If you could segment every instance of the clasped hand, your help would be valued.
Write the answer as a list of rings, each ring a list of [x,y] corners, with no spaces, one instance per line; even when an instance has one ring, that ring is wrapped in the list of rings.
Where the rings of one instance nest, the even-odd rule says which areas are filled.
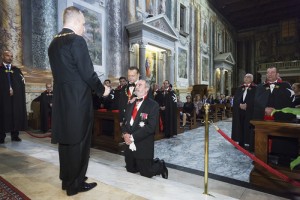
[[[131,137],[132,137],[129,133],[125,133],[124,135],[123,133],[123,137],[126,144],[129,145],[132,143]]]

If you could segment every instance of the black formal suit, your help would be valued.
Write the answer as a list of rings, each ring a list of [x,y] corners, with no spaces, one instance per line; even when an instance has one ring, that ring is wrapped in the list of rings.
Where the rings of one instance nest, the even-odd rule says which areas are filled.
[[[119,116],[120,122],[123,122],[125,117],[125,110],[129,101],[130,100],[134,97],[136,97],[135,93],[134,95],[135,85],[132,94],[130,94],[130,85],[128,84],[124,86],[119,90],[118,99],[118,104]],[[154,99],[153,94],[151,89],[149,89],[148,94],[148,98]]]
[[[248,150],[253,151],[254,149],[253,145],[254,139],[253,131],[252,133],[253,128],[250,123],[250,119],[251,120],[253,115],[254,101],[256,86],[255,84],[251,84],[248,88],[246,87],[243,85],[238,88],[235,93],[233,103],[233,108],[232,127],[232,131],[231,138],[236,141],[239,142],[240,146],[244,147],[246,143],[250,145]],[[244,110],[240,108],[240,104],[247,104],[246,110]],[[247,92],[244,100],[243,101],[243,96],[245,92],[246,88],[247,88]]]
[[[41,131],[46,132],[51,128],[51,124],[48,122],[51,122],[52,112],[52,106],[51,106],[53,102],[53,91],[49,92],[46,90],[37,98],[33,101],[39,101],[40,103],[40,126]]]
[[[157,102],[158,102],[160,107],[161,107],[165,106],[165,110],[160,110],[160,114],[163,124],[163,131],[165,135],[166,138],[169,138],[174,135],[177,135],[177,97],[174,91],[169,89],[168,90],[162,91],[158,93],[157,92],[156,98]]]
[[[268,107],[272,107],[276,109],[281,109],[287,107],[294,107],[293,100],[294,97],[291,94],[291,87],[289,83],[288,82],[284,82],[278,81],[275,85],[273,92],[271,92],[270,85],[266,83],[258,85],[256,91],[254,105],[253,119],[262,120],[264,119],[265,112],[265,108]],[[295,117],[294,115],[280,112],[276,112],[274,115],[274,119],[277,121],[292,121]]]
[[[0,119],[1,117],[0,124],[0,138],[1,140],[5,138],[7,132],[11,132],[12,139],[18,137],[20,130],[25,130],[27,127],[27,113],[26,108],[25,87],[25,83],[23,75],[21,71],[18,67],[11,65],[11,69],[9,71],[2,62],[0,65]],[[13,90],[13,96],[10,96],[10,86]],[[11,86],[9,85],[9,81],[8,74],[10,77],[10,82]]]
[[[93,125],[93,113],[92,90],[99,96],[103,95],[105,89],[94,70],[93,64],[89,55],[87,44],[83,37],[75,34],[72,30],[64,28],[52,41],[49,47],[48,52],[52,72],[54,80],[53,93],[52,128],[52,138],[59,143],[60,175],[63,185],[67,190],[67,194],[72,194],[77,193],[84,180],[88,164],[92,131]]]
[[[140,108],[139,108],[135,119],[131,127],[130,122],[135,104],[135,102],[128,104],[126,108],[125,115],[125,119],[123,124],[121,128],[123,133],[127,133],[131,134],[134,139],[134,142],[136,146],[136,151],[130,150],[128,144],[125,150],[125,157],[126,167],[127,171],[134,173],[139,171],[142,176],[150,177],[161,174],[163,169],[163,166],[161,162],[153,163],[154,151],[154,138],[156,127],[158,124],[159,110],[159,106],[153,99],[147,98],[141,103]]]
[[[287,82],[282,82],[278,80],[274,87],[273,91],[271,93],[271,88],[270,84],[266,83],[258,85],[256,89],[254,104],[253,119],[260,120],[264,120],[265,110],[266,107],[271,107],[277,109],[281,109],[287,107],[294,107],[293,101],[294,97],[292,94],[291,85]],[[271,143],[269,149],[271,149],[270,154],[274,154],[279,157],[277,162],[288,166],[291,161],[298,155],[298,144],[297,146],[298,141],[294,138],[278,137],[270,137]],[[277,121],[291,122],[295,119],[295,115],[281,112],[276,112],[274,115],[274,120]]]

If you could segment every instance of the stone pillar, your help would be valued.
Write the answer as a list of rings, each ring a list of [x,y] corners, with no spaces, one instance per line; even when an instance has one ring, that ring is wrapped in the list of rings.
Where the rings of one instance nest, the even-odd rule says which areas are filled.
[[[53,38],[57,32],[57,1],[39,0],[32,3],[32,44],[33,68],[47,69],[51,69],[50,68],[48,57],[48,48]]]
[[[225,82],[224,75],[224,68],[220,68],[220,93],[223,94],[224,94],[225,90],[225,89],[224,86],[225,88],[225,84],[224,80]]]
[[[108,50],[106,55],[107,59],[106,66],[107,64],[106,71],[109,71],[106,75],[115,77],[119,77],[123,75],[122,72],[122,68],[128,68],[127,64],[123,62],[122,57],[122,37],[123,39],[122,32],[122,25],[121,6],[122,0],[109,0],[111,1],[107,1],[107,11],[108,15],[107,22],[107,44]],[[127,73],[127,70],[123,70],[126,71]]]
[[[169,81],[173,86],[173,87],[176,86],[174,75],[175,73],[174,58],[174,52],[172,51],[168,51],[168,59],[167,57],[168,61],[167,63],[170,65],[167,65],[167,67],[166,72],[168,76],[167,77],[167,78]]]
[[[228,96],[231,96],[231,88],[233,87],[232,84],[232,72],[230,69],[228,72]]]
[[[139,67],[141,79],[146,79],[146,74],[145,63],[146,59],[145,61],[146,58],[145,55],[146,57],[146,46],[147,44],[143,42],[145,41],[140,41],[139,44]]]
[[[128,0],[127,6],[128,12],[128,23],[131,23],[135,21],[136,7],[136,0]]]
[[[21,15],[21,1],[2,0],[1,2],[0,11],[0,36],[1,34],[0,41],[0,47],[1,53],[5,50],[9,50],[13,53],[14,57],[13,65],[22,66],[22,46]]]

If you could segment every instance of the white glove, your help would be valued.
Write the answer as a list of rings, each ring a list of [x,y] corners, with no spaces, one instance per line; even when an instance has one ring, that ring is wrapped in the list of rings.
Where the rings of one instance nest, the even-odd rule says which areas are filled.
[[[136,151],[136,145],[134,143],[134,138],[131,136],[130,140],[133,142],[129,145],[129,149],[133,150],[131,151]]]

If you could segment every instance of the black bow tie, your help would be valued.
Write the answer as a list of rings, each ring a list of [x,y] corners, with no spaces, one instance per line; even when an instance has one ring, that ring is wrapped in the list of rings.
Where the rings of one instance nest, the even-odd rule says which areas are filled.
[[[128,83],[128,87],[135,87],[135,83],[130,83],[129,85]]]
[[[143,101],[143,98],[137,98],[136,101],[137,103]]]

